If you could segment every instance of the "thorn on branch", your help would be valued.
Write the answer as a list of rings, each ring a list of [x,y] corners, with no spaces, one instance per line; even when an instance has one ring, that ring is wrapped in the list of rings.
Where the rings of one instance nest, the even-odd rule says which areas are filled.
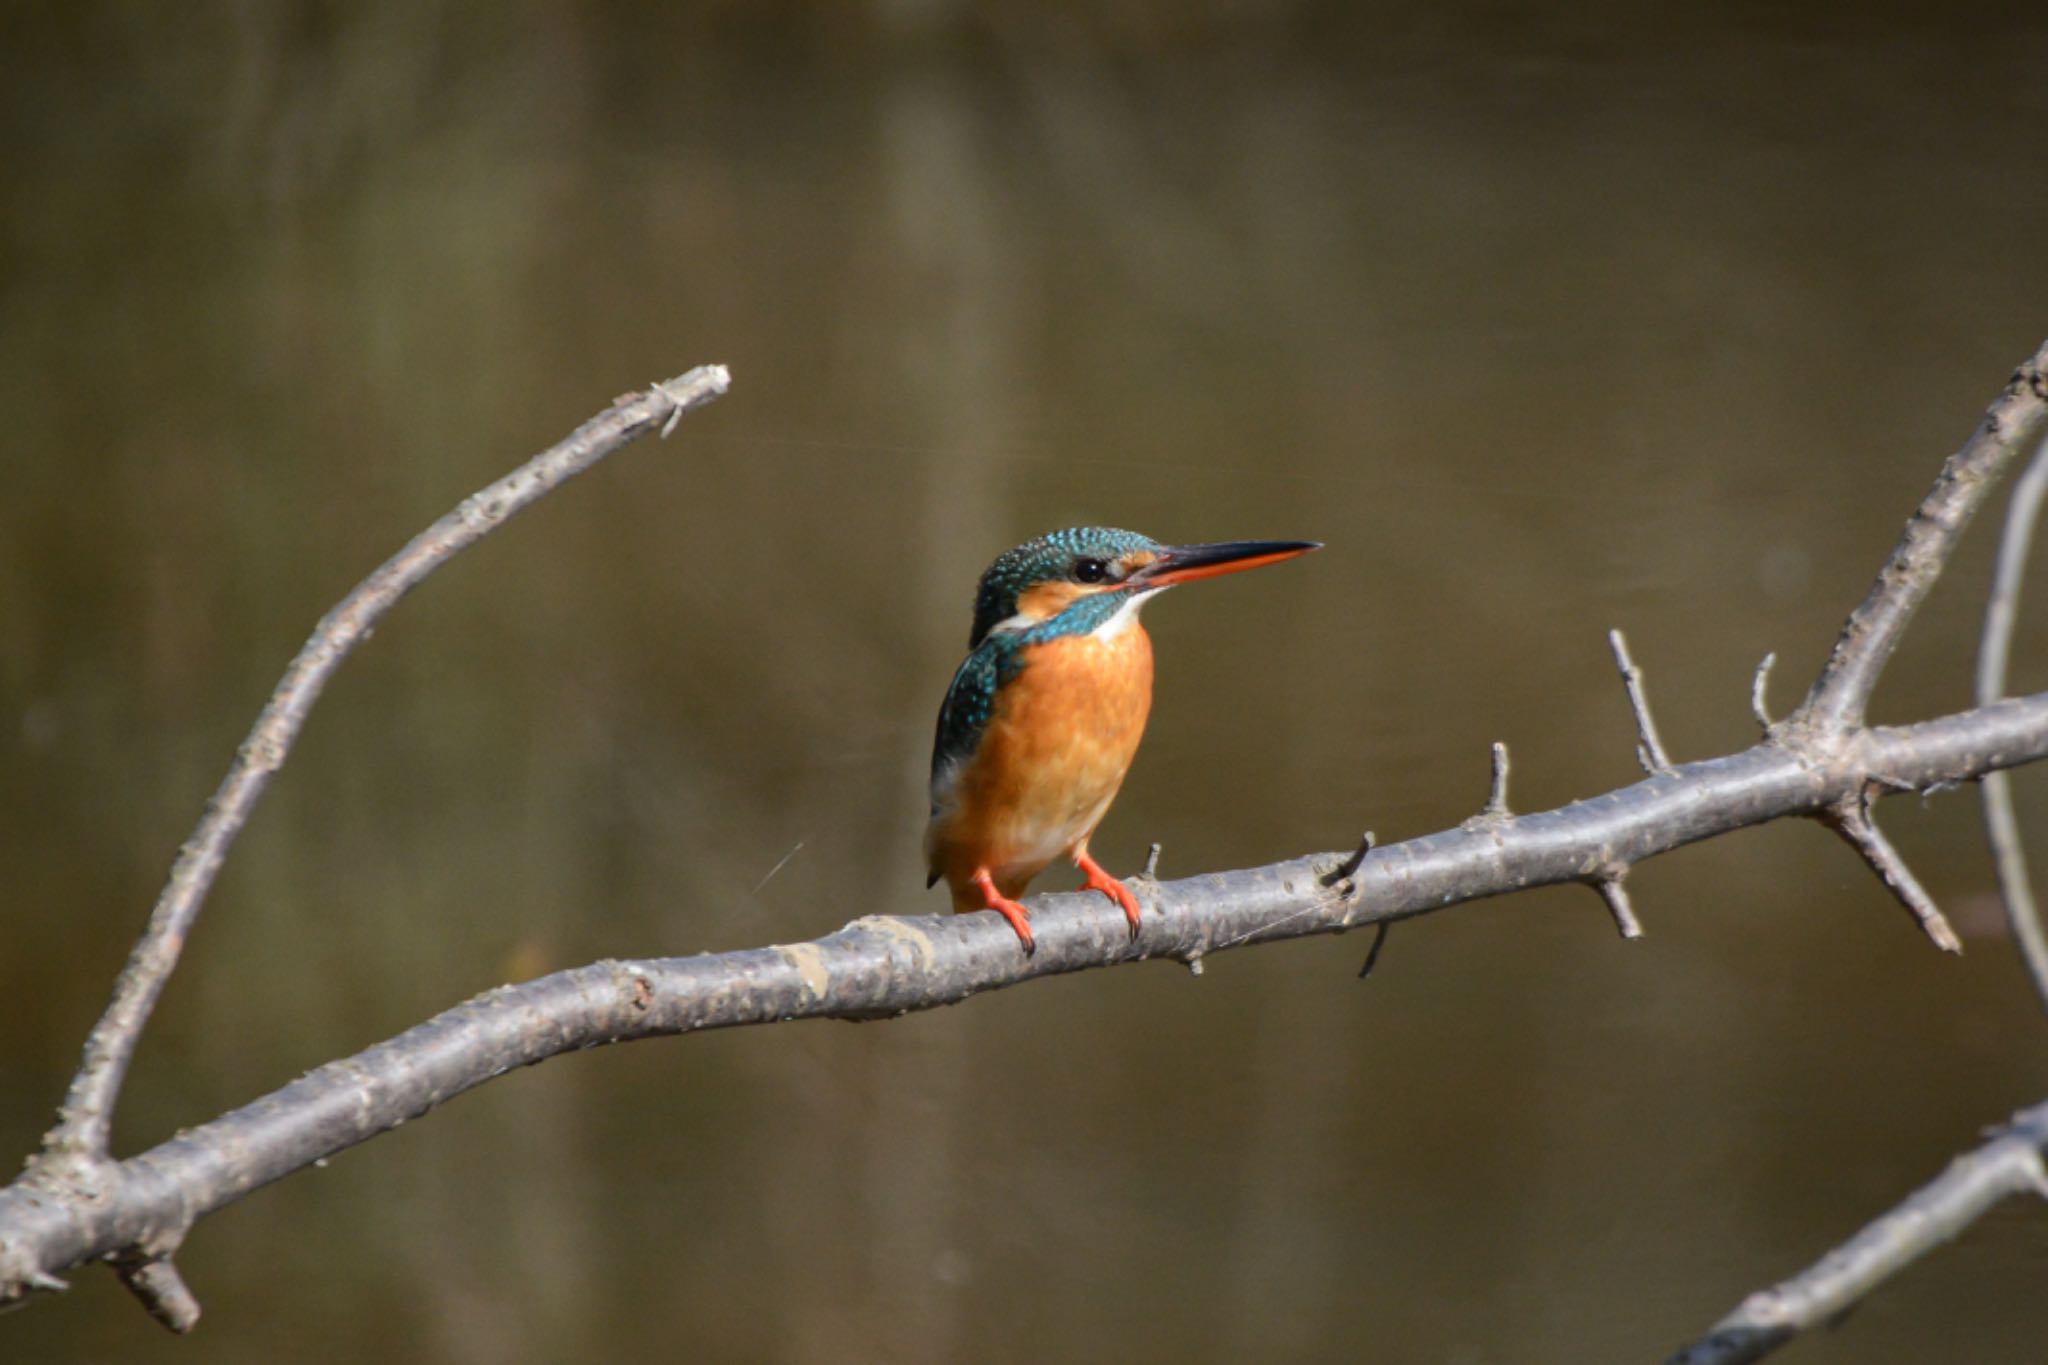
[[[196,1326],[201,1314],[199,1303],[168,1256],[138,1253],[117,1259],[115,1268],[122,1282],[135,1294],[152,1317],[171,1331],[181,1334],[188,1333]]]
[[[1510,765],[1508,751],[1503,742],[1493,742],[1491,750],[1491,784],[1489,798],[1481,813],[1482,819],[1508,819],[1512,813],[1508,807],[1507,793]]]
[[[1672,766],[1656,730],[1643,687],[1642,673],[1630,656],[1623,633],[1618,629],[1611,629],[1608,635],[1610,646],[1625,686],[1639,735],[1638,759],[1647,773],[1653,776],[1672,772]]]
[[[1358,846],[1346,859],[1324,876],[1323,881],[1326,886],[1333,886],[1353,877],[1375,845],[1375,834],[1369,830],[1364,833]]]
[[[1154,842],[1149,845],[1147,858],[1140,876],[1147,880],[1157,881],[1157,870],[1162,850],[1162,843]]]
[[[1750,701],[1751,711],[1767,738],[1773,725],[1766,706],[1766,691],[1769,674],[1776,660],[1775,651],[1764,656],[1753,678]]]
[[[1589,884],[1597,890],[1606,904],[1622,939],[1631,941],[1643,938],[1644,932],[1633,910],[1632,904],[1623,882],[1626,868],[1618,868],[1603,872],[1589,879]]]
[[[1366,958],[1357,975],[1362,980],[1370,976],[1375,969],[1381,953],[1390,931],[1392,920],[1382,920],[1377,925],[1374,939],[1370,947]]]
[[[1870,797],[1868,793],[1861,797],[1830,807],[1822,819],[1853,847],[1912,916],[1925,935],[1943,952],[1961,953],[1961,944],[1951,925],[1875,823],[1870,812]]]

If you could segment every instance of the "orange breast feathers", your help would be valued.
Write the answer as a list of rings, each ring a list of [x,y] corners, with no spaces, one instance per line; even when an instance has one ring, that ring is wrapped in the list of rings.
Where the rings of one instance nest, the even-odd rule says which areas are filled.
[[[984,901],[969,879],[986,866],[1003,895],[1015,897],[1045,866],[1083,846],[1106,813],[1132,762],[1150,711],[1153,669],[1151,642],[1143,628],[1134,620],[1112,635],[1074,634],[1029,647],[1020,672],[999,692],[991,719],[973,755],[959,766],[948,788],[934,793],[935,810],[925,839],[930,873],[947,878],[958,910],[982,909]]]

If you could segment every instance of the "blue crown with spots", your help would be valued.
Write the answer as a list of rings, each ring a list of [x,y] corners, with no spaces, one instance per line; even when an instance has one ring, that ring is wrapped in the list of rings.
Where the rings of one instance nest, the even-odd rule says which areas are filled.
[[[1029,588],[1050,581],[1086,582],[1083,566],[1090,561],[1113,561],[1132,552],[1160,550],[1158,542],[1132,531],[1102,527],[1075,527],[1052,532],[1004,552],[992,563],[979,580],[969,649],[979,645],[993,626],[1015,614],[1019,597]]]

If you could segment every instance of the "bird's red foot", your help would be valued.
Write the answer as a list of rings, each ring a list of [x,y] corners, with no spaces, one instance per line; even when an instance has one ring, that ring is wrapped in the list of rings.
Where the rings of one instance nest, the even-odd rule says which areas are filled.
[[[1131,891],[1121,882],[1096,863],[1084,848],[1075,852],[1074,861],[1084,875],[1086,887],[1101,892],[1122,908],[1127,919],[1131,937],[1136,938],[1140,925],[1140,905]]]
[[[1020,902],[1002,895],[995,885],[989,870],[977,869],[971,881],[982,893],[987,908],[995,910],[1007,920],[1015,932],[1027,957],[1035,952],[1035,941],[1029,924],[1028,911]]]

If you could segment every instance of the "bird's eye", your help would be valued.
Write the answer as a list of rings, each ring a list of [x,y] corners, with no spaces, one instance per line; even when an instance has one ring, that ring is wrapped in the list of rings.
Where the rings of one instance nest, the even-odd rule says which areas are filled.
[[[1104,560],[1093,558],[1081,558],[1076,561],[1073,572],[1077,581],[1086,584],[1103,583],[1110,575],[1110,567]]]

